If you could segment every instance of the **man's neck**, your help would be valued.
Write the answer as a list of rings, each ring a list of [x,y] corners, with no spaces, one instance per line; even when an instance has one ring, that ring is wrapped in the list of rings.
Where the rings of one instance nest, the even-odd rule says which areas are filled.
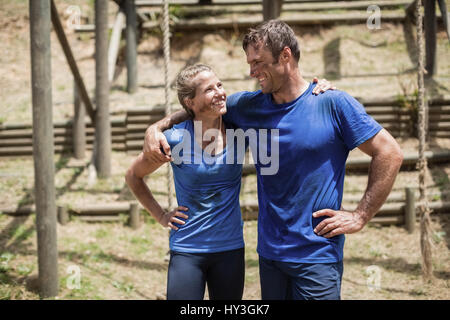
[[[301,76],[299,72],[296,72],[291,75],[289,75],[284,83],[280,89],[272,93],[272,98],[275,104],[282,104],[290,102],[295,100],[307,90],[308,86],[308,82]]]

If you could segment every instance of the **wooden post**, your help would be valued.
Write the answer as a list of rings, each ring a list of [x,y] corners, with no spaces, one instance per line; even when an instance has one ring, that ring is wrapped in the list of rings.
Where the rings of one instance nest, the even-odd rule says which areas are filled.
[[[134,230],[138,229],[140,226],[140,217],[138,204],[136,202],[132,202],[130,205],[129,217],[129,221],[130,227]]]
[[[108,178],[111,174],[111,126],[109,118],[109,93],[108,62],[108,0],[97,0],[95,3],[95,50],[96,72],[96,88],[95,92],[97,105],[95,119],[95,140],[94,144],[95,152],[95,165],[99,178]]]
[[[279,18],[279,17],[281,13],[282,4],[283,0],[263,0],[263,20],[266,21]]]
[[[126,17],[126,55],[127,77],[127,89],[128,93],[134,93],[137,89],[137,20],[136,9],[134,0],[125,0],[124,5]]]
[[[52,95],[50,39],[51,25],[51,10],[50,0],[29,0],[30,29],[31,75],[33,123],[33,151],[35,183],[36,218],[39,284],[40,296],[44,298],[58,295],[58,264],[55,193],[54,178],[54,142],[52,118]]]
[[[424,3],[425,10],[424,15],[425,13],[424,23],[425,37],[426,59],[426,64],[425,68],[428,73],[424,76],[427,78],[432,78],[436,70],[436,44],[437,46],[436,37],[437,30],[436,7],[436,0],[425,0]]]
[[[74,77],[79,93],[84,104],[91,119],[92,123],[95,123],[95,111],[93,107],[82,78],[67,39],[59,17],[58,12],[55,5],[53,0],[51,2],[52,20],[53,26],[60,43],[65,55],[70,68]]]
[[[58,206],[57,214],[58,216],[58,221],[61,225],[65,225],[69,222],[70,218],[69,215],[67,208],[62,206]]]
[[[74,82],[74,117],[72,125],[73,143],[73,147],[74,157],[77,159],[82,159],[85,157],[86,143],[86,133],[85,114],[86,112],[83,104],[79,96],[77,86]]]
[[[409,233],[413,233],[414,231],[416,219],[415,200],[414,189],[409,187],[408,187],[406,188],[405,189],[405,198],[406,200],[404,216],[405,218],[405,226],[407,230]]]

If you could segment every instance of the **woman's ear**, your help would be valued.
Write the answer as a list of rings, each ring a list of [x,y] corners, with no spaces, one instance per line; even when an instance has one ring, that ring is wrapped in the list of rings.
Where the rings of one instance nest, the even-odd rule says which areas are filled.
[[[194,103],[193,99],[188,98],[190,97],[185,97],[184,100],[185,105],[190,109],[192,109],[192,108],[194,104]]]

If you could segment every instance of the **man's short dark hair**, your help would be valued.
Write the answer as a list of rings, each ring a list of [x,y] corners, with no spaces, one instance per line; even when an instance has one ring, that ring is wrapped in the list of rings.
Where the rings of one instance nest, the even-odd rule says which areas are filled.
[[[300,58],[300,49],[299,44],[291,27],[284,22],[279,20],[270,20],[259,25],[255,28],[250,28],[243,40],[243,48],[245,52],[250,44],[257,47],[261,44],[265,45],[268,50],[272,52],[273,58],[277,61],[283,49],[286,47],[290,48],[293,56],[296,60],[298,62]]]

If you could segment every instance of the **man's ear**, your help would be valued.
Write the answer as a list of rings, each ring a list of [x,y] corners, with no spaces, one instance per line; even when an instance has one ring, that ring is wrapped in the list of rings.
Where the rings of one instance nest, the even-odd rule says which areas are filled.
[[[292,53],[290,48],[286,46],[285,46],[283,50],[281,52],[279,58],[279,62],[284,63],[288,63],[290,60],[292,56]]]

